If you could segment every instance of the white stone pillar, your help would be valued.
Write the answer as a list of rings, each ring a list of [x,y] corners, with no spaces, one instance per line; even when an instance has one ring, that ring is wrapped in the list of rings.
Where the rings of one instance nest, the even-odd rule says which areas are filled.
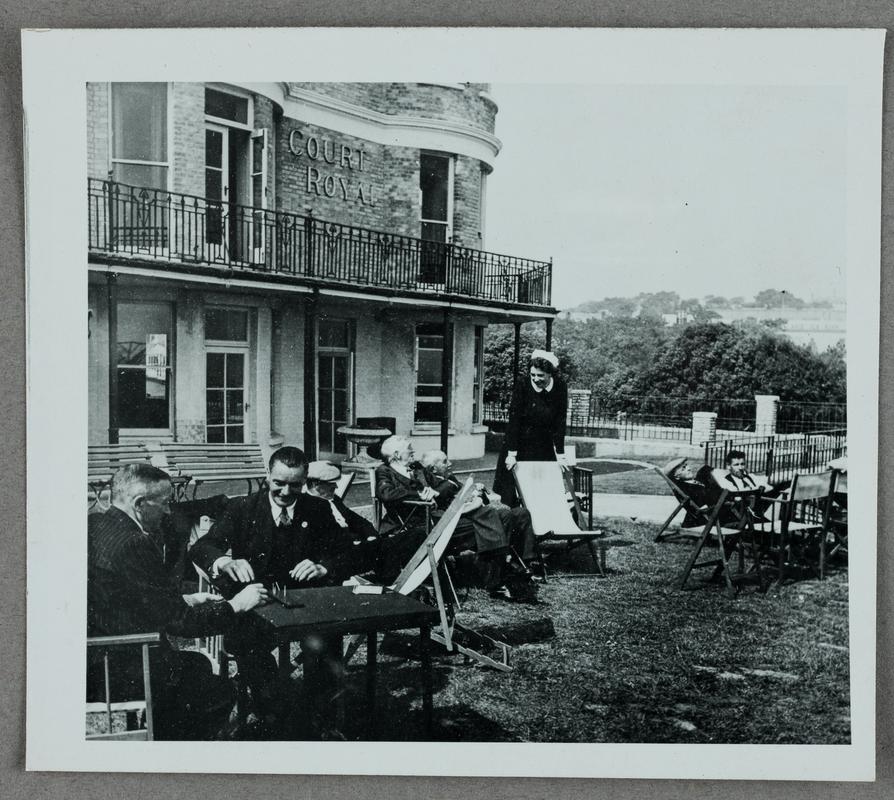
[[[692,427],[691,444],[699,446],[707,442],[714,442],[716,438],[716,428],[717,412],[692,412]]]
[[[581,424],[585,424],[588,419],[592,392],[590,389],[570,389],[566,420],[568,424],[576,423]]]
[[[776,429],[777,413],[779,400],[779,396],[775,395],[755,395],[756,406],[755,415],[755,433],[760,436],[770,436],[775,435]]]

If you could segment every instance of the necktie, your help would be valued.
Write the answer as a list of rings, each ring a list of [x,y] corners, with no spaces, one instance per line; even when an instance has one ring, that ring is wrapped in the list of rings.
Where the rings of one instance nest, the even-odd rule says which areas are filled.
[[[340,512],[334,502],[330,500],[330,505],[333,517],[338,525],[342,528],[347,528],[348,525],[344,517]]]
[[[278,519],[278,527],[286,527],[290,525],[290,520],[287,509],[283,508]]]

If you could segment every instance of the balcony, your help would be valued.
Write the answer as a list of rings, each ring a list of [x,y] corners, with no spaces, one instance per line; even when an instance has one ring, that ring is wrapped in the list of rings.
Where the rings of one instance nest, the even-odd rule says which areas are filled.
[[[462,300],[508,308],[550,309],[552,263],[508,256],[323,220],[318,218],[212,201],[194,196],[88,178],[88,246],[92,261],[152,260],[154,267],[189,271],[201,268],[261,277],[269,276],[310,285],[364,288],[372,294],[439,295],[441,299]]]

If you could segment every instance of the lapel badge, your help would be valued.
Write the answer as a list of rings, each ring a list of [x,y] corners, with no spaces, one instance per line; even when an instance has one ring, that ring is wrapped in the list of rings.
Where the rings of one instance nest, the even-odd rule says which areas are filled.
[[[305,520],[301,522],[301,527],[303,528],[307,528],[308,526],[308,522]]]

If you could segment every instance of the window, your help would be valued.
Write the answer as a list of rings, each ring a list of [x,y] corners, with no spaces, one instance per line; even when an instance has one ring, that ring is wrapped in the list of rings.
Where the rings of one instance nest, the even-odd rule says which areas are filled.
[[[452,232],[452,203],[453,159],[448,156],[422,153],[420,159],[420,202],[421,206],[420,237],[424,242],[421,247],[419,281],[429,283],[444,283],[446,275],[447,244]]]
[[[442,380],[442,368],[444,341],[442,325],[434,323],[417,324],[415,339],[416,382],[415,393],[415,423],[437,423],[441,421],[444,403],[444,388]]]
[[[476,326],[474,330],[474,344],[473,389],[472,420],[473,424],[481,424],[482,420],[482,396],[484,365],[483,361],[484,351],[484,327],[480,326]]]
[[[172,323],[172,312],[169,304],[131,303],[120,303],[118,309],[117,362],[118,384],[118,408],[119,424],[122,429],[154,429],[168,431],[171,427],[170,409],[172,368],[170,363]]]
[[[244,309],[218,308],[208,308],[205,312],[205,339],[215,341],[248,342],[248,311]]]
[[[167,151],[167,85],[163,83],[111,83],[112,128],[112,170],[114,180],[130,185],[165,190],[167,186],[168,156]]]
[[[351,321],[327,318],[319,319],[317,336],[318,346],[317,364],[318,372],[317,406],[318,410],[318,444],[321,459],[348,454],[348,444],[344,435],[338,432],[338,428],[349,424],[352,418],[353,350],[353,326]]]
[[[205,115],[247,125],[249,118],[249,102],[247,98],[212,89],[205,88]]]

